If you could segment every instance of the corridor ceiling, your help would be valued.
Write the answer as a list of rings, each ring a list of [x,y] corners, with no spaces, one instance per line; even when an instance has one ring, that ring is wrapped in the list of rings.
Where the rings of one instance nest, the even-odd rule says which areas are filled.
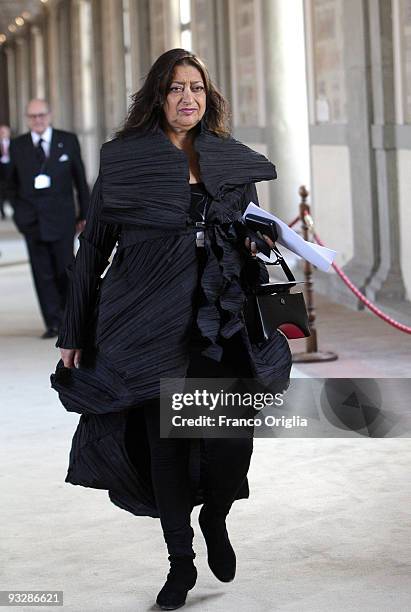
[[[42,3],[38,0],[0,0],[0,33],[4,34],[8,37],[12,35],[8,29],[8,27],[11,23],[15,23],[15,18],[22,15],[23,11],[28,11],[33,18],[42,8]]]

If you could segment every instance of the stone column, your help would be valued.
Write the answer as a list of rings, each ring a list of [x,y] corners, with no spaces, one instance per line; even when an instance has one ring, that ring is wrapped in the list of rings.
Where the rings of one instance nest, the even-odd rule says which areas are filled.
[[[130,6],[130,25],[131,45],[132,67],[132,86],[133,92],[137,91],[142,85],[142,79],[147,73],[151,65],[150,56],[150,34],[149,11],[149,0],[129,0]]]
[[[0,96],[0,124],[9,124],[10,122],[8,102],[9,96],[8,80],[7,67],[7,54],[5,48],[4,50],[0,44],[0,91],[2,92],[2,96]]]
[[[338,251],[336,261],[363,292],[373,273],[378,256],[377,194],[373,154],[371,146],[372,96],[369,48],[369,26],[366,0],[333,0],[326,5],[315,0],[306,0],[306,15],[307,63],[310,87],[310,138],[312,162],[312,203],[317,232],[326,245]],[[315,270],[315,288],[344,304],[361,307],[357,299],[346,287],[335,273],[325,273]]]
[[[15,44],[16,54],[16,62],[15,66],[16,72],[16,90],[17,112],[17,129],[19,133],[26,131],[26,115],[25,117],[26,106],[29,100],[29,96],[30,72],[28,50],[27,40],[22,37],[18,37]]]
[[[59,122],[56,126],[69,131],[73,129],[73,94],[72,71],[71,59],[74,51],[72,47],[70,34],[71,30],[71,1],[67,2],[60,2],[57,9],[57,33],[58,39],[57,43],[58,63],[57,67],[59,96],[58,104],[59,110]]]
[[[266,61],[263,40],[263,31],[262,4],[260,0],[229,0],[228,9],[228,31],[230,58],[230,66],[231,96],[230,100],[232,113],[232,130],[234,137],[261,153],[273,159],[268,146],[268,140],[266,98]],[[270,208],[270,196],[269,191],[273,188],[271,184],[266,182],[261,182],[256,185],[261,206]]]
[[[79,138],[88,177],[91,182],[97,177],[99,166],[99,151],[102,141],[97,101],[99,93],[96,89],[96,71],[99,67],[98,54],[95,58],[95,29],[99,30],[98,26],[93,19],[92,3],[88,0],[73,0],[71,7],[71,19],[72,71],[73,97],[75,101],[73,109],[74,122],[73,127]]]
[[[229,25],[229,5],[228,0],[214,0],[215,30],[215,67],[216,71],[215,78],[218,85],[222,93],[231,103],[232,99],[231,61],[230,50]]]
[[[212,79],[217,82],[218,77],[216,56],[217,44],[216,46],[217,28],[224,24],[224,22],[228,30],[228,24],[226,19],[222,24],[216,19],[216,5],[214,1],[204,0],[192,0],[191,5],[191,19],[192,45],[194,52],[198,54],[207,64]],[[223,5],[226,3],[219,3]]]
[[[59,37],[58,14],[58,3],[54,3],[48,8],[46,20],[47,24],[46,28],[47,34],[46,48],[47,64],[47,87],[46,91],[53,115],[53,125],[56,127],[62,127],[63,119],[61,111],[60,98],[59,53]]]
[[[45,80],[45,65],[44,42],[44,38],[41,29],[37,24],[30,27],[31,43],[31,62],[32,84],[32,97],[34,97],[42,99],[46,97]]]
[[[150,48],[151,62],[155,61],[159,55],[169,49],[181,46],[180,33],[179,8],[179,4],[178,0],[150,0],[149,4],[150,34]]]
[[[108,139],[120,126],[124,119],[126,113],[125,74],[122,11],[122,3],[117,0],[101,0],[102,53],[104,80],[104,110],[106,133]]]
[[[73,120],[73,109],[71,69],[71,56],[72,52],[70,36],[71,27],[70,18],[70,1],[64,2],[60,0],[53,0],[46,4],[45,30],[46,70],[46,83],[44,89],[53,113],[53,125],[57,128],[72,130]]]
[[[372,127],[372,145],[375,157],[375,176],[378,193],[378,206],[374,221],[378,226],[379,263],[370,283],[367,287],[367,294],[372,299],[397,302],[405,298],[405,289],[400,266],[400,234],[397,159],[395,136],[395,103],[392,10],[392,0],[370,0],[369,8],[372,79],[372,95],[374,119]]]
[[[348,116],[347,135],[347,142],[350,152],[350,169],[352,192],[353,233],[354,241],[354,258],[343,269],[360,289],[364,290],[369,281],[378,257],[378,225],[377,221],[378,209],[378,198],[373,153],[371,148],[372,96],[368,30],[368,13],[366,0],[344,0],[344,27],[347,44],[345,46],[345,57],[347,88],[347,112]],[[345,295],[347,289],[341,286]]]
[[[9,123],[14,133],[17,133],[18,127],[17,98],[16,73],[16,59],[15,46],[8,45],[5,50],[7,61],[7,70],[8,92],[8,105]]]
[[[304,18],[302,1],[285,2],[281,0],[261,0],[263,47],[263,88],[258,93],[259,97],[266,95],[266,124],[264,128],[269,156],[276,165],[278,174],[277,181],[271,182],[270,199],[270,209],[286,222],[298,214],[298,189],[301,184],[310,185],[310,168],[307,99],[306,71],[304,41]]]
[[[95,96],[96,130],[96,137],[99,144],[101,144],[105,141],[107,132],[104,97],[105,92],[104,81],[103,53],[102,32],[102,5],[100,0],[91,0],[92,22],[92,48],[93,66],[92,77],[93,79],[92,86]]]

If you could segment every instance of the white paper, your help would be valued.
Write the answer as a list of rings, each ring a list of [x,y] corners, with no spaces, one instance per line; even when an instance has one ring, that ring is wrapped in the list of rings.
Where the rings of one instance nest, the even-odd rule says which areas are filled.
[[[257,206],[251,201],[243,215],[243,221],[247,214],[253,214],[271,220],[275,222],[278,235],[277,242],[282,245],[300,257],[308,261],[321,270],[327,272],[329,269],[336,255],[336,251],[304,240],[304,239],[279,218]],[[269,259],[261,253],[257,255],[264,261],[276,261],[276,256],[274,252]]]

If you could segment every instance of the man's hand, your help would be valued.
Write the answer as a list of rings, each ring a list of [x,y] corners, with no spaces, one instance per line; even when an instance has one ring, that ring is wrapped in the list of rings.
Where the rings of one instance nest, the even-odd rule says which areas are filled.
[[[76,233],[81,233],[84,229],[86,224],[86,220],[84,219],[83,219],[76,222]]]
[[[245,238],[245,247],[251,251],[251,255],[254,257],[256,256],[258,252],[257,247],[255,242],[253,240],[250,245],[250,238],[249,237]],[[263,237],[266,242],[271,249],[275,246],[275,244],[267,235],[263,234],[262,235]]]
[[[80,364],[82,349],[68,349],[60,348],[61,357],[63,361],[64,366],[67,368],[74,368],[72,367],[78,368]]]

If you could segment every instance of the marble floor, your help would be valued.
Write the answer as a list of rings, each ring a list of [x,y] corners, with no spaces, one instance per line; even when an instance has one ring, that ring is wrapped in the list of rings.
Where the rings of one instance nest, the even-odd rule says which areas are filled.
[[[411,609],[411,440],[407,438],[359,438],[284,438],[256,439],[249,477],[250,499],[236,501],[228,520],[229,533],[238,556],[237,578],[230,584],[219,583],[207,566],[204,543],[197,525],[198,507],[192,512],[199,577],[195,588],[189,593],[185,609],[202,612],[271,612],[275,611],[316,612],[405,612]],[[42,326],[27,264],[0,266],[0,340],[1,408],[0,415],[1,553],[1,589],[64,590],[64,609],[68,612],[137,612],[156,609],[154,601],[169,569],[159,521],[148,517],[136,517],[112,505],[105,491],[75,487],[64,482],[71,440],[79,416],[66,412],[48,382],[59,356],[53,340],[41,340]],[[384,325],[368,313],[351,311],[317,296],[320,349],[338,351],[339,360],[325,364],[308,364],[294,368],[293,376],[323,377],[410,377],[410,337]],[[293,352],[303,350],[304,341],[292,341]]]

